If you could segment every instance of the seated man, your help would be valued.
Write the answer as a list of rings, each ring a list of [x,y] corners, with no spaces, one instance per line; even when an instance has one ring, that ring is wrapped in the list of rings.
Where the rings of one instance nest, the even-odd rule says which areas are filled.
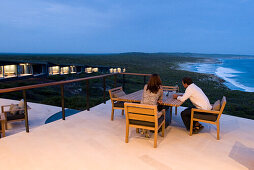
[[[210,104],[209,100],[202,90],[192,82],[192,79],[188,77],[184,77],[182,80],[182,85],[183,83],[184,88],[186,88],[185,92],[182,96],[175,94],[173,95],[173,99],[174,98],[181,101],[182,102],[186,101],[188,98],[192,102],[195,107],[190,107],[181,112],[181,116],[185,126],[187,130],[190,130],[191,111],[191,108],[196,108],[204,110],[211,110],[212,108],[211,104]],[[203,127],[199,122],[195,121],[193,123],[194,127],[193,128],[193,133],[198,133]]]

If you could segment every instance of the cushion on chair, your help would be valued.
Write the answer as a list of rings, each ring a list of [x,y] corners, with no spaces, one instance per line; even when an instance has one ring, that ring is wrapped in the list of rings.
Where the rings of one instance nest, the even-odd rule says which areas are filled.
[[[129,122],[130,124],[137,125],[145,126],[150,127],[155,127],[155,123],[153,122],[144,121],[134,120],[130,119]],[[164,118],[164,115],[162,115],[158,120],[158,125],[159,125],[163,122]]]
[[[112,97],[113,95],[113,98],[118,98],[118,97],[126,95],[124,91],[118,91],[120,92],[113,93]]]
[[[218,115],[209,113],[201,112],[194,112],[194,116],[193,117],[198,119],[210,121],[214,121],[214,123],[217,119]]]
[[[25,100],[21,99],[18,105],[20,108],[24,108],[24,101]]]
[[[119,107],[124,108],[124,102],[122,101],[118,101],[114,103],[114,107]]]
[[[214,104],[212,108],[212,110],[219,111],[220,110],[221,104],[220,100],[217,100]]]
[[[18,112],[19,106],[15,104],[11,104],[10,107],[10,108],[9,112],[14,115]]]
[[[25,115],[23,114],[16,114],[14,115],[9,112],[6,112],[7,114],[6,120],[9,121],[10,120],[23,119],[25,118]]]

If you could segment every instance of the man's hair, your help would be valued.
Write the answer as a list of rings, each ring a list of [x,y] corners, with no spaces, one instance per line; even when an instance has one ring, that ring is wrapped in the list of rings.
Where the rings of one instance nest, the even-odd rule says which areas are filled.
[[[193,83],[192,79],[189,77],[184,77],[182,80],[184,84],[185,84],[189,85]]]

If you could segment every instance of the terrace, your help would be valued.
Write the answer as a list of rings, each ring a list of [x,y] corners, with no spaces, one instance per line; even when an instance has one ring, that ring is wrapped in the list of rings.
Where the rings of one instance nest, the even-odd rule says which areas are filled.
[[[64,102],[62,102],[62,108],[53,106],[31,103],[27,104],[32,108],[28,113],[30,129],[29,133],[25,132],[24,123],[17,122],[10,128],[6,132],[7,137],[0,139],[0,157],[1,167],[7,169],[198,169],[253,169],[254,165],[254,136],[252,135],[254,127],[254,121],[227,115],[222,115],[221,122],[221,139],[216,141],[216,128],[209,124],[205,124],[205,129],[200,133],[196,135],[190,136],[184,127],[179,113],[185,108],[180,106],[177,115],[173,114],[172,122],[170,126],[166,128],[165,137],[158,137],[158,148],[153,149],[153,136],[150,138],[145,138],[141,135],[136,133],[136,129],[130,129],[129,143],[125,143],[125,117],[121,115],[121,111],[116,110],[114,122],[110,120],[111,108],[111,102],[103,100],[106,102],[89,109],[89,103],[86,111],[81,111],[74,115],[67,117],[63,114],[63,120],[59,120],[48,124],[44,124],[47,118],[53,114],[64,109]],[[117,74],[108,74],[110,75],[98,76],[95,78],[103,78],[104,82],[108,76],[114,76],[116,81]],[[70,80],[54,83],[54,85],[62,85],[78,80]],[[5,99],[0,99],[1,104],[9,104],[15,102]],[[23,88],[20,87],[15,90],[29,90],[29,87]],[[89,81],[92,77],[82,79],[82,81]],[[137,74],[144,77],[144,81],[147,75],[141,74]],[[105,93],[105,83],[103,83]]]

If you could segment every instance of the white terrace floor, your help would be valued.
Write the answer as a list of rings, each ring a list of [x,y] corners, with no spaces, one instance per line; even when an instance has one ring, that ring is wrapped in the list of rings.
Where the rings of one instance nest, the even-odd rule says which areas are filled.
[[[29,103],[29,106],[33,109],[29,111],[30,133],[24,131],[24,122],[17,123],[12,128],[9,123],[10,130],[7,130],[7,137],[0,139],[0,169],[38,170],[43,169],[51,170],[64,169],[72,170],[79,169],[110,169],[164,169],[168,170],[187,169],[201,170],[206,169],[221,169],[225,170],[244,169],[254,169],[254,121],[231,116],[223,115],[221,119],[221,140],[216,141],[216,127],[206,124],[204,129],[200,134],[189,136],[184,127],[179,114],[177,116],[173,115],[172,124],[166,130],[166,134],[164,138],[158,136],[158,148],[153,148],[153,138],[143,138],[140,134],[136,134],[135,129],[131,129],[129,143],[125,143],[125,118],[121,115],[121,111],[116,111],[115,120],[110,121],[111,105],[108,100],[107,104],[102,104],[95,107],[89,111],[83,111],[72,116],[67,117],[65,121],[60,120],[44,125],[42,125],[49,116],[61,110],[61,108],[52,106]],[[12,102],[8,100],[0,99],[1,104]],[[17,133],[17,129],[23,128],[21,132]],[[184,108],[179,108],[179,112]]]

